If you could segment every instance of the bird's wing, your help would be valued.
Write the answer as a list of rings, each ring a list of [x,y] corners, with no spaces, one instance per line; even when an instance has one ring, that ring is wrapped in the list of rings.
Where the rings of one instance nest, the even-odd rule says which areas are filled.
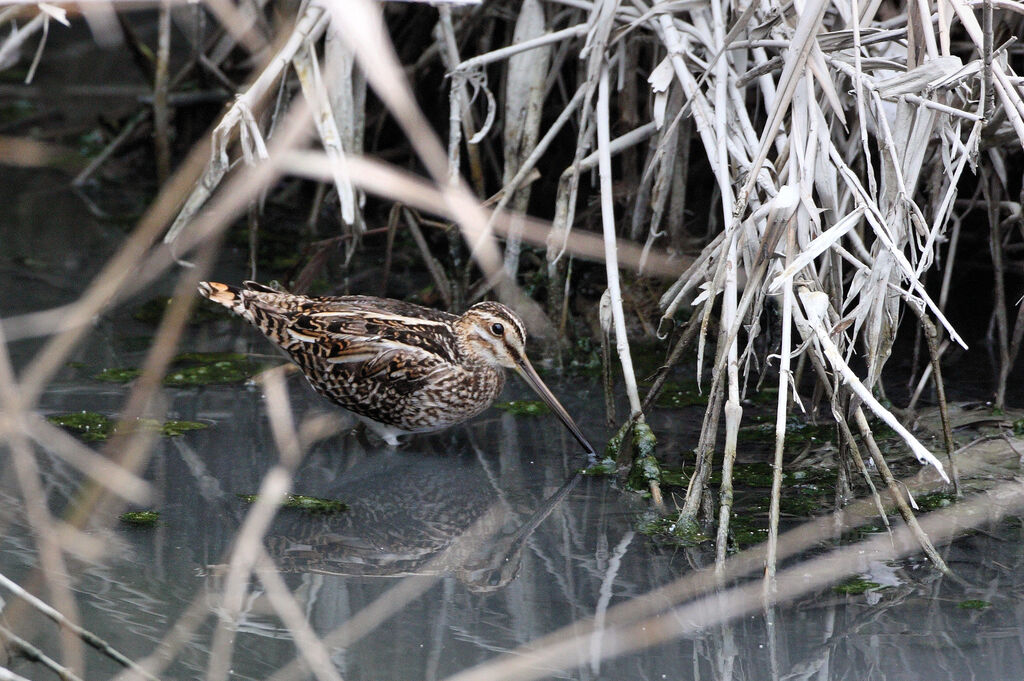
[[[441,322],[400,317],[391,314],[373,313],[361,311],[298,313],[288,315],[287,333],[294,339],[303,343],[306,355],[311,353],[332,366],[334,370],[352,374],[361,381],[386,381],[390,388],[400,393],[412,392],[423,385],[430,377],[455,363],[455,353],[449,327]]]

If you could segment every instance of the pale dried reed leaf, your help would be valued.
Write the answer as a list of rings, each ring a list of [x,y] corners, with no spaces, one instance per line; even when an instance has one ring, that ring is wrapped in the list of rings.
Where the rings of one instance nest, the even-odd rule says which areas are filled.
[[[918,93],[928,88],[934,87],[934,83],[942,82],[953,74],[958,73],[963,67],[963,61],[958,56],[946,56],[926,60],[918,67],[877,83],[876,88],[880,96],[884,98],[894,98],[903,94]]]
[[[674,72],[670,58],[666,56],[658,65],[648,77],[648,81],[654,94],[654,103],[652,109],[653,118],[658,129],[664,125],[664,116],[668,101],[668,87],[674,77]]]
[[[801,248],[799,253],[785,269],[772,280],[768,287],[768,294],[775,294],[779,292],[786,281],[790,280],[801,270],[810,264],[820,255],[828,249],[859,223],[863,216],[865,209],[859,206],[851,213],[845,216],[828,229],[805,246]]]
[[[124,41],[123,31],[118,21],[114,4],[115,0],[93,0],[89,2],[84,2],[77,5],[91,32],[93,38],[100,47],[107,48],[115,48],[121,45]]]
[[[511,57],[508,64],[504,116],[503,152],[504,158],[503,184],[508,184],[515,176],[537,144],[543,108],[544,88],[547,79],[551,51],[549,46],[543,46]],[[513,43],[524,42],[545,33],[545,14],[539,0],[524,0],[514,30]],[[515,277],[518,271],[520,244],[518,232],[513,232],[507,241],[504,264],[509,277]],[[529,204],[530,189],[527,185],[509,201],[515,211],[525,212]]]
[[[863,208],[858,208],[835,224],[824,231],[821,236],[802,248],[793,261],[782,270],[768,286],[768,294],[773,295],[779,292],[786,281],[792,280],[794,275],[809,264],[827,249],[838,241],[859,222],[864,213]],[[777,212],[785,220],[796,211],[800,200],[796,187],[791,184],[786,184],[780,188],[770,204],[773,212]],[[774,216],[770,219],[780,219]]]
[[[337,191],[341,209],[341,218],[345,224],[352,225],[355,221],[355,195],[345,161],[345,152],[337,125],[335,113],[332,109],[326,86],[321,75],[318,61],[312,53],[311,43],[307,42],[296,53],[292,60],[293,66],[299,78],[303,93],[309,105],[315,126],[325,151],[330,158],[335,159],[333,180]]]
[[[983,63],[981,59],[976,59],[970,61],[951,73],[930,82],[927,87],[930,89],[947,88],[951,88],[958,83],[982,72],[983,68]]]
[[[908,129],[897,138],[898,143],[903,142],[902,157],[904,181],[906,186],[908,206],[913,211],[920,215],[920,209],[911,197],[915,195],[922,170],[925,169],[925,158],[929,148],[929,143],[935,139],[935,124],[939,114],[935,111],[926,107],[917,110]]]
[[[821,50],[816,43],[812,46],[808,63],[815,76],[815,81],[825,96],[833,113],[839,122],[845,127],[847,123],[843,105],[836,90],[835,85],[830,75]]]
[[[64,8],[45,2],[41,2],[36,5],[40,10],[48,15],[52,18],[70,29],[71,25],[67,17],[67,12]]]
[[[31,35],[45,27],[47,14],[39,13],[21,27],[14,30],[0,42],[0,71],[13,67],[20,61],[22,54],[22,47]]]
[[[356,67],[355,56],[338,34],[337,27],[333,24],[329,24],[325,32],[324,51],[324,62],[330,66],[332,77],[326,81],[328,95],[342,142],[342,148],[346,154],[359,154],[363,151],[366,119],[365,115],[366,81],[360,69]]]

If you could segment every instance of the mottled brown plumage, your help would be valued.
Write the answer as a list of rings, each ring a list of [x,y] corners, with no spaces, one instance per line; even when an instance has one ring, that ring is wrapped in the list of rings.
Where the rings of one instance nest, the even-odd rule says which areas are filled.
[[[521,320],[511,309],[499,303],[482,301],[459,316],[395,300],[365,296],[309,297],[282,292],[248,281],[242,289],[214,282],[201,282],[200,294],[238,313],[289,354],[319,393],[355,414],[392,445],[399,434],[438,430],[470,418],[485,410],[501,392],[505,382],[504,369],[509,367],[521,375],[555,412],[590,454],[594,451],[571,418],[536,373],[525,354],[526,331]]]

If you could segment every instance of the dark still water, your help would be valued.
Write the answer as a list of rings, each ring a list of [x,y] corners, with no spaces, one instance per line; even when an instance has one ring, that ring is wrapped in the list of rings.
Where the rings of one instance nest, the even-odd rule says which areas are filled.
[[[178,623],[195,621],[194,631],[180,638],[160,679],[197,679],[226,664],[235,679],[308,678],[309,671],[291,669],[306,632],[324,639],[330,665],[341,678],[356,680],[443,679],[507,655],[508,667],[464,678],[669,679],[841,679],[991,681],[1024,678],[1024,530],[1017,514],[963,532],[939,551],[963,582],[944,577],[916,552],[886,540],[859,551],[853,567],[807,589],[797,589],[767,617],[756,600],[739,609],[709,601],[702,611],[670,608],[698,602],[659,588],[713,574],[713,551],[708,543],[689,549],[656,541],[640,531],[650,517],[649,502],[602,477],[571,478],[585,462],[576,443],[553,415],[517,416],[493,409],[468,424],[435,435],[414,437],[395,450],[344,423],[294,374],[286,384],[299,431],[328,419],[336,432],[313,443],[295,468],[290,492],[343,502],[345,509],[314,512],[283,508],[270,521],[256,559],[258,576],[241,582],[240,599],[233,601],[227,561],[255,506],[239,496],[255,494],[280,460],[262,387],[251,383],[163,388],[160,419],[204,423],[206,428],[157,438],[142,476],[153,488],[147,507],[161,512],[156,526],[132,527],[116,520],[121,508],[101,508],[65,556],[82,624],[132,660],[149,657]],[[123,237],[123,230],[93,221],[77,198],[64,190],[27,185],[2,197],[13,209],[0,214],[0,316],[16,326],[20,315],[72,302]],[[88,411],[116,418],[131,386],[96,379],[101,370],[140,367],[155,327],[133,316],[148,295],[100,317],[39,402],[44,417]],[[0,573],[50,602],[35,538],[6,442],[0,462]],[[189,327],[181,351],[270,353],[269,345],[240,321],[220,318]],[[595,443],[608,437],[598,380],[546,376],[553,390]],[[46,444],[33,448],[49,509],[59,517],[73,508],[81,493],[82,475]],[[678,460],[695,444],[702,406],[657,409],[650,418],[664,456]],[[968,483],[995,510],[1003,500],[994,482],[1020,473],[1016,453],[991,453]],[[59,634],[53,624],[19,605],[20,620],[5,625],[50,655],[60,656]],[[763,524],[767,490],[754,483],[739,495],[755,525]],[[829,532],[783,564],[789,570],[836,547]],[[18,372],[40,349],[38,339],[21,339],[8,346]],[[117,675],[119,666],[90,650],[86,678],[101,679]],[[17,653],[2,666],[30,679],[49,674]],[[238,279],[245,254],[228,252],[220,276]],[[501,399],[531,399],[526,387],[514,379]],[[881,533],[845,533],[845,547]],[[0,586],[5,613],[21,599]],[[629,615],[628,604],[640,602],[650,615]],[[760,572],[753,568],[737,581],[758,583]],[[684,494],[667,487],[670,508]],[[273,366],[281,361],[275,356],[255,358]],[[167,294],[166,284],[146,293]],[[804,520],[791,514],[788,528]]]

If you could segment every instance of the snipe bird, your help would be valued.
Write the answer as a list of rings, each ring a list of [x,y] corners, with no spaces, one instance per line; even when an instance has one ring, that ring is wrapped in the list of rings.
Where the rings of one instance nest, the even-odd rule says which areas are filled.
[[[478,302],[460,316],[396,300],[366,296],[310,297],[286,293],[249,281],[239,288],[215,282],[200,282],[200,294],[240,315],[291,356],[316,391],[359,417],[389,444],[396,445],[398,435],[439,430],[473,417],[489,407],[504,388],[506,368],[516,371],[553,411],[592,457],[595,451],[570,416],[533,368],[525,352],[526,333],[522,320],[507,306],[494,302]]]

